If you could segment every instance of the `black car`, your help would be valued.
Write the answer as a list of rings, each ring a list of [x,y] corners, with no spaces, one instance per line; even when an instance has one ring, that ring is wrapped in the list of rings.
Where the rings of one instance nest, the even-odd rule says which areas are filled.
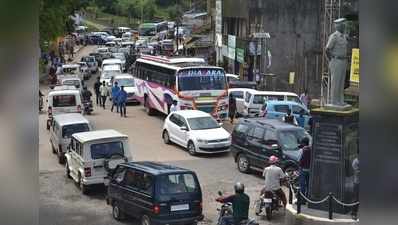
[[[127,215],[141,219],[141,225],[162,224],[194,224],[203,219],[202,208],[202,191],[197,176],[193,171],[169,165],[162,164],[154,162],[129,162],[127,163],[119,164],[113,173],[108,186],[107,204],[111,205],[113,209],[113,217],[117,220],[123,219]]]
[[[312,138],[303,128],[286,123],[280,120],[259,118],[248,119],[244,118],[239,120],[232,133],[232,140],[231,151],[240,172],[247,173],[252,169],[261,171],[268,166],[268,160],[270,156],[274,155],[279,158],[279,166],[286,172],[298,169],[298,162],[301,155],[301,151],[299,145],[301,141],[304,137]]]

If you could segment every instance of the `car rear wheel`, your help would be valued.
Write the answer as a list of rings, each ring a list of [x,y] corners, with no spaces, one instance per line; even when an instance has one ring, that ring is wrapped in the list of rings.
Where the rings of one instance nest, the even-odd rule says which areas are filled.
[[[171,143],[170,140],[169,134],[167,130],[165,130],[164,129],[163,133],[162,137],[163,135],[163,140],[165,144],[170,144]]]
[[[151,225],[151,223],[150,219],[147,215],[143,215],[141,219],[141,225]]]
[[[113,218],[119,221],[124,219],[125,218],[124,214],[121,210],[119,205],[118,202],[115,201],[113,204],[112,208],[112,212]]]
[[[189,141],[188,144],[188,146],[187,146],[189,154],[193,156],[196,155],[196,151],[194,143],[191,141]]]
[[[79,173],[79,186],[83,195],[89,194],[88,193],[88,189],[87,184],[86,186],[83,182],[83,179],[81,175]]]
[[[69,167],[68,162],[66,162],[65,167],[65,171],[66,177],[70,179],[71,178],[70,174],[70,170]]]
[[[65,163],[65,158],[62,154],[58,153],[57,155],[58,159],[58,163],[62,165]]]
[[[237,162],[238,170],[243,173],[248,173],[250,170],[250,164],[248,159],[244,154],[240,154],[238,157]]]

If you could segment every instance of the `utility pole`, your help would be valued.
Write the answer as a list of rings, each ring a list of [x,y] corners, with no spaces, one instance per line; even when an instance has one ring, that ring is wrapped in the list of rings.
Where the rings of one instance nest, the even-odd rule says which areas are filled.
[[[179,48],[179,11],[178,0],[176,0],[175,5],[176,3],[176,41],[177,53],[176,53],[178,56]]]

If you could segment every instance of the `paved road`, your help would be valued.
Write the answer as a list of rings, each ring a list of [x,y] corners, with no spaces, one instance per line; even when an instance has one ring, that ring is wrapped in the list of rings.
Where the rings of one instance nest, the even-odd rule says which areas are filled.
[[[253,212],[253,201],[258,194],[264,181],[258,176],[239,173],[230,154],[192,157],[183,149],[174,145],[165,145],[161,138],[161,129],[163,124],[164,116],[147,116],[142,106],[127,106],[127,118],[121,118],[119,114],[111,113],[109,105],[106,110],[95,106],[93,115],[87,116],[96,129],[115,129],[128,135],[130,147],[134,160],[151,160],[176,165],[196,171],[199,177],[204,196],[204,209],[205,219],[203,223],[215,224],[218,204],[214,200],[217,196],[217,191],[222,190],[227,193],[231,193],[234,183],[238,181],[244,182],[252,201],[251,215]],[[42,113],[39,117],[40,129],[39,144],[40,192],[40,224],[45,225],[66,224],[64,225],[77,224],[97,225],[106,224],[137,224],[136,220],[131,220],[121,223],[114,220],[111,215],[111,207],[104,202],[105,190],[100,187],[87,196],[82,195],[72,181],[67,179],[64,174],[64,166],[60,165],[50,149],[49,134],[46,129],[46,114]],[[284,224],[284,218],[281,212],[280,216],[276,216],[272,224]],[[87,54],[95,48],[90,46],[79,51],[79,56]],[[225,127],[229,130],[233,127],[226,121]],[[269,224],[263,218],[259,224]],[[94,77],[87,84],[92,87]],[[46,90],[42,85],[41,89]]]

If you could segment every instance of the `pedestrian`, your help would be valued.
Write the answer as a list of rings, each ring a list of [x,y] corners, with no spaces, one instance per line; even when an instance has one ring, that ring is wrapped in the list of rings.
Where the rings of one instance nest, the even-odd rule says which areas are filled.
[[[173,100],[173,102],[170,108],[170,113],[173,112],[177,111],[178,110],[177,105],[178,101],[177,103],[177,100]]]
[[[353,188],[354,193],[354,197],[355,201],[359,202],[359,189],[360,181],[359,177],[360,175],[359,160],[357,156],[353,161],[352,163],[352,167],[354,172],[354,180],[353,185],[354,183],[354,190]],[[357,215],[359,207],[359,204],[355,205],[354,205],[352,209],[352,216],[353,220],[357,220]],[[358,152],[359,154],[359,151]]]
[[[101,106],[101,94],[100,89],[101,85],[100,78],[98,75],[97,80],[94,84],[94,89],[96,96],[96,101],[97,107],[99,103]]]
[[[300,166],[299,179],[300,191],[302,192],[304,196],[308,197],[309,178],[311,157],[311,149],[308,137],[304,137],[301,141],[301,145],[302,151],[301,156],[299,160],[299,168]]]
[[[117,101],[120,108],[120,113],[121,117],[126,117],[126,103],[128,94],[127,93],[124,89],[124,86],[121,86],[121,88],[119,92],[118,91]]]
[[[310,105],[310,98],[308,94],[308,90],[306,89],[305,88],[304,93],[303,92],[300,96],[301,103],[302,102],[308,109]]]
[[[235,117],[236,111],[236,99],[232,96],[230,96],[229,101],[229,115],[231,124],[233,124],[233,121]]]
[[[104,80],[101,87],[100,85],[100,90],[102,102],[101,101],[103,109],[105,109],[105,105],[107,97],[109,94],[108,87],[107,89],[106,83]]]
[[[120,87],[118,86],[118,82],[114,82],[114,85],[111,90],[112,100],[112,104],[111,111],[112,113],[115,105],[116,107],[117,114],[119,112],[118,101],[118,95],[120,91]]]
[[[290,108],[287,110],[287,114],[283,117],[282,116],[282,120],[286,123],[290,124],[295,125],[297,126],[298,124],[296,119],[292,113],[291,109]]]

